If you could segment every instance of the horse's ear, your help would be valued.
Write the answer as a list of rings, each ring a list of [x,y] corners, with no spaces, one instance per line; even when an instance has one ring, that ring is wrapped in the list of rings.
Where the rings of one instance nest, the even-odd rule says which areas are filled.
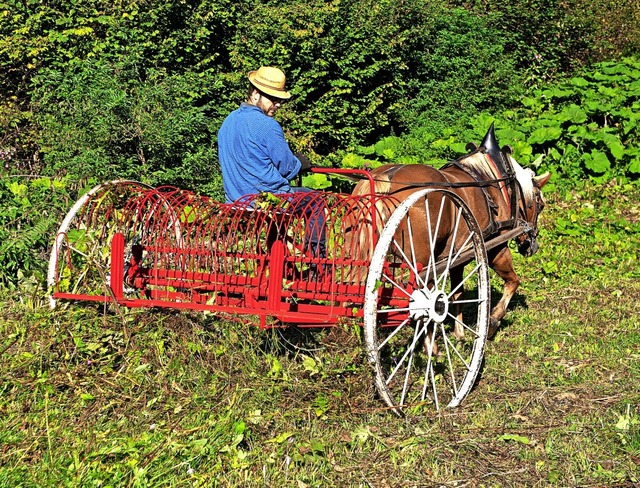
[[[470,153],[475,151],[479,148],[478,147],[475,143],[471,142],[470,142],[466,144],[465,149]]]
[[[513,154],[513,149],[511,145],[506,145],[502,147],[502,152],[506,154],[511,155]]]
[[[551,172],[547,172],[539,176],[535,176],[533,179],[534,184],[539,188],[541,188],[545,186],[548,182],[551,176]]]

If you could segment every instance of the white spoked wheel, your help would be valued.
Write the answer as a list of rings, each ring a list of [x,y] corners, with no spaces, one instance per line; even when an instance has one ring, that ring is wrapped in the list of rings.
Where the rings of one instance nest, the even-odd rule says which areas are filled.
[[[93,287],[100,293],[104,292],[104,279],[109,271],[109,259],[110,238],[109,231],[113,232],[115,228],[111,221],[117,217],[107,203],[108,195],[126,194],[129,192],[150,189],[148,185],[139,182],[124,180],[114,180],[97,185],[77,200],[65,217],[56,233],[49,260],[47,282],[50,308],[55,308],[57,302],[51,293],[61,287],[68,291],[76,292],[80,287],[87,287],[92,280],[100,284],[93,283]]]
[[[365,291],[364,316],[364,330],[368,359],[373,369],[377,391],[383,400],[400,416],[408,411],[418,412],[426,407],[438,410],[459,405],[472,388],[481,366],[490,313],[490,290],[488,261],[482,235],[476,220],[463,200],[451,191],[443,189],[425,189],[412,194],[398,206],[382,230],[371,260]]]

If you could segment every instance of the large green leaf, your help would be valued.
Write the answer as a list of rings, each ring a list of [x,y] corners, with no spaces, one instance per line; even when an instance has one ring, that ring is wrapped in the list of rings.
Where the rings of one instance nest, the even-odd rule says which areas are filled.
[[[582,108],[575,104],[570,105],[565,107],[559,115],[562,121],[568,121],[574,124],[580,124],[584,122],[588,119],[586,112]]]
[[[570,80],[571,84],[577,87],[585,87],[591,84],[590,83],[590,82],[584,78],[580,77],[575,77]]]
[[[615,75],[617,74],[621,75],[625,75],[625,77],[631,73],[631,69],[624,64],[616,62],[605,62],[600,64],[600,69],[601,67],[603,73],[611,75]]]
[[[636,157],[636,158],[632,160],[628,167],[629,172],[640,175],[640,158]]]
[[[532,153],[532,149],[531,145],[526,142],[522,141],[515,141],[512,145],[514,152],[514,156],[516,160],[522,163],[526,163],[531,159]]]
[[[627,154],[631,157],[631,161],[627,168],[629,172],[640,175],[640,147],[631,147],[627,149]]]
[[[610,87],[603,84],[598,87],[598,91],[602,94],[608,97],[613,98],[619,97],[621,95],[621,91],[616,87]]]
[[[329,180],[326,175],[322,174],[309,174],[302,177],[302,182],[303,186],[311,188],[318,190],[329,188],[333,184]]]
[[[558,127],[542,127],[533,131],[529,137],[527,142],[530,144],[542,144],[549,141],[555,141],[559,139],[562,134],[562,130]]]
[[[589,99],[584,102],[584,106],[592,113],[605,113],[610,112],[616,108],[615,104],[608,103],[604,103],[598,99]]]
[[[496,135],[498,139],[501,143],[505,143],[511,144],[517,141],[522,141],[526,139],[526,135],[522,132],[509,127],[497,130],[496,131]]]
[[[569,97],[574,95],[574,90],[566,88],[567,87],[561,86],[556,86],[558,87],[554,87],[551,91],[552,96],[556,98],[564,98]]]
[[[587,169],[597,174],[602,174],[606,172],[610,169],[610,162],[605,153],[598,151],[593,151],[590,153],[585,153],[583,156],[583,160]]]
[[[603,134],[602,138],[613,157],[617,160],[622,159],[625,154],[625,149],[618,137],[612,134]]]

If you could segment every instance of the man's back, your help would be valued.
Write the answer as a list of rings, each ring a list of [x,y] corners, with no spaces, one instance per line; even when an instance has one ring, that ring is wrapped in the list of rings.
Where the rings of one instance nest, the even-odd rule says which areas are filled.
[[[297,175],[300,169],[300,163],[290,150],[281,127],[273,118],[266,115],[257,107],[243,102],[240,107],[229,115],[223,123],[218,133],[219,156],[225,193],[227,202],[233,202],[244,195],[263,192],[286,193],[292,191],[288,182]]]

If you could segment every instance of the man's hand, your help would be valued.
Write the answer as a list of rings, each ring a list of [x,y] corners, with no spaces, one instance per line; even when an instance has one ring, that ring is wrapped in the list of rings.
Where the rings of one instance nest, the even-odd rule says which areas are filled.
[[[312,168],[312,164],[309,158],[305,155],[299,152],[294,153],[294,155],[301,162],[301,166],[300,173],[307,172]]]

